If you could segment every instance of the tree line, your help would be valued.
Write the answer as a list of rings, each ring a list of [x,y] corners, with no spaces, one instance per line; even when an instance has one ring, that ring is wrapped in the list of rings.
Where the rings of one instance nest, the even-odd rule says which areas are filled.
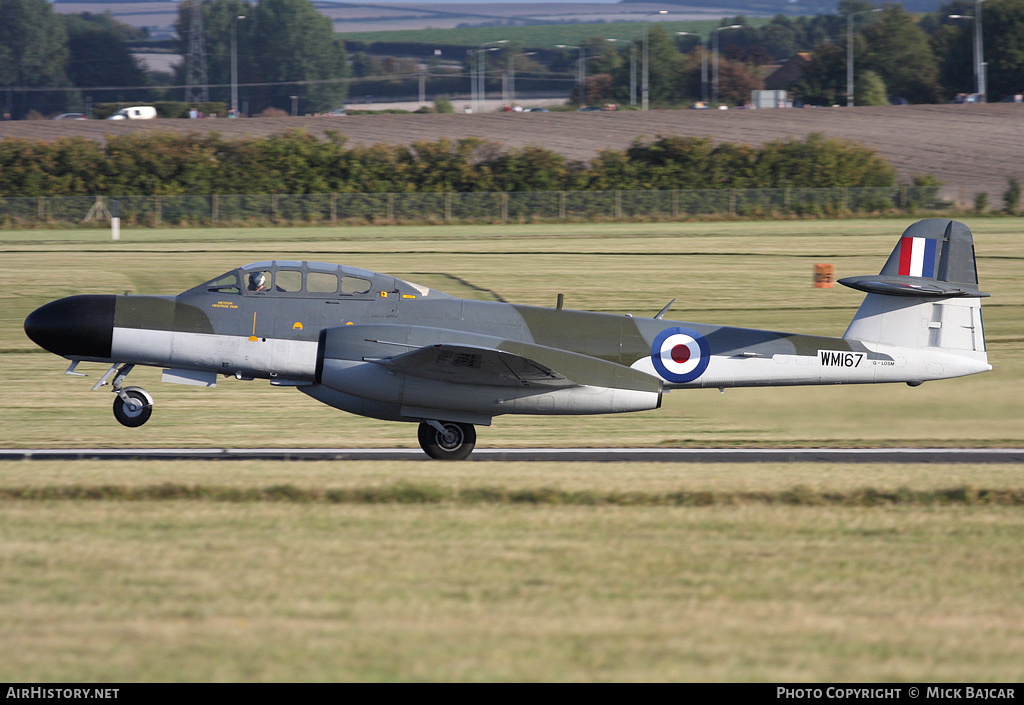
[[[934,12],[912,15],[899,3],[876,5],[866,0],[840,0],[837,13],[808,16],[777,15],[766,22],[753,22],[744,16],[724,18],[713,32],[718,48],[717,94],[721,103],[737,105],[749,102],[751,90],[762,88],[770,67],[799,55],[805,63],[800,80],[788,87],[792,98],[814,105],[845,104],[848,48],[854,52],[856,105],[881,104],[898,97],[914,103],[944,102],[975,91],[974,16],[980,7],[989,102],[1024,93],[1024,54],[1019,45],[1024,32],[1024,0],[950,0]],[[290,110],[294,98],[302,113],[327,111],[344,105],[351,80],[379,79],[381,90],[393,75],[392,89],[412,91],[424,66],[444,92],[468,92],[469,63],[455,70],[431,59],[434,46],[411,49],[419,58],[373,56],[369,46],[349,57],[327,18],[317,12],[311,0],[195,0],[201,2],[210,100],[230,103],[231,55],[236,57],[240,102],[251,115],[270,107]],[[116,22],[109,14],[58,15],[46,0],[0,0],[0,106],[17,118],[33,109],[42,114],[84,109],[86,97],[93,102],[182,100],[186,74],[184,61],[165,76],[146,71],[132,55],[128,44],[146,39],[145,32]],[[625,107],[638,100],[641,46],[639,23],[634,41],[586,39],[578,49],[530,46],[523,41],[491,46],[485,55],[489,91],[496,91],[505,76],[515,70],[520,89],[539,79],[557,77],[556,88],[569,85],[584,54],[586,80],[571,93],[573,100],[594,105],[613,102]],[[646,25],[650,102],[657,107],[679,106],[709,99],[710,34],[667,31],[655,21]],[[178,3],[177,37],[169,49],[180,56],[188,55],[193,0]]]
[[[477,138],[417,142],[409,145],[347,146],[345,138],[334,133],[321,140],[299,130],[246,141],[228,141],[217,135],[137,134],[115,137],[102,144],[80,138],[63,139],[50,143],[11,139],[0,141],[0,197],[99,195],[264,194],[474,192],[821,187],[887,187],[895,184],[896,171],[872,150],[844,140],[812,135],[803,140],[776,140],[759,147],[730,143],[714,144],[710,138],[665,136],[651,141],[636,140],[627,150],[605,150],[589,161],[575,161],[542,147],[509,148]]]
[[[751,100],[751,91],[765,87],[765,79],[777,65],[792,59],[802,64],[802,77],[786,87],[791,98],[809,105],[846,105],[848,44],[851,37],[855,72],[855,105],[878,105],[900,98],[912,103],[947,102],[975,92],[974,17],[980,4],[974,0],[950,0],[931,13],[910,14],[905,3],[875,4],[866,0],[840,0],[837,12],[802,16],[778,15],[764,22],[743,16],[724,17],[712,31],[672,31],[688,24],[651,22],[646,25],[646,43],[639,22],[632,41],[598,36],[576,41],[580,46],[560,49],[512,39],[485,52],[488,91],[496,92],[512,71],[520,89],[547,80],[546,90],[572,84],[582,55],[586,65],[584,86],[572,88],[572,101],[592,105],[611,103],[624,107],[640,103],[643,44],[648,46],[648,98],[654,107],[675,107],[712,100],[713,44],[718,44],[718,97],[721,104],[742,105]],[[1024,93],[1024,52],[1019,47],[1024,31],[1024,0],[986,0],[980,5],[989,103]],[[372,44],[350,41],[353,77],[394,77],[390,90],[400,93],[399,78],[405,77],[407,94],[414,79],[413,63],[426,64],[435,83],[452,80],[451,69],[430,58],[436,43],[394,42]],[[465,59],[458,77],[468,76],[479,57]],[[417,58],[404,60],[375,55],[390,53]],[[386,82],[378,80],[374,90],[389,90]],[[460,47],[445,47],[446,56]]]
[[[131,52],[130,45],[147,40],[146,30],[134,28],[114,20],[110,13],[57,14],[47,0],[0,0],[0,104],[3,112],[20,119],[32,111],[44,115],[59,112],[85,112],[87,100],[93,104],[103,102],[151,103],[156,100],[182,100],[186,81],[185,61],[174,66],[170,74],[150,73]],[[289,109],[294,95],[304,112],[326,111],[344,105],[350,67],[343,43],[335,37],[330,20],[317,12],[310,0],[263,0],[254,4],[241,0],[207,0],[201,3],[210,101],[230,102],[232,35],[234,39],[238,81],[251,114],[268,108]],[[188,53],[193,1],[178,3],[177,38],[173,51],[184,58]]]
[[[865,0],[840,0],[838,13],[805,17],[777,16],[755,27],[743,16],[723,19],[715,33],[719,47],[719,102],[738,106],[750,101],[751,90],[762,88],[770,66],[802,54],[803,76],[788,88],[791,97],[810,105],[846,104],[848,40],[852,34],[857,105],[884,104],[897,97],[912,103],[947,102],[976,90],[973,46],[975,14],[980,5],[989,103],[1024,93],[1024,51],[1019,40],[1024,34],[1024,0],[952,0],[933,12],[913,16],[899,2],[876,5]],[[652,22],[648,33],[649,97],[653,104],[673,105],[707,99],[709,37],[686,33],[668,33]],[[600,38],[583,42],[588,64],[583,103],[617,102],[625,105],[630,98],[631,51],[635,57],[638,48]],[[571,70],[575,52],[566,52],[558,68]]]

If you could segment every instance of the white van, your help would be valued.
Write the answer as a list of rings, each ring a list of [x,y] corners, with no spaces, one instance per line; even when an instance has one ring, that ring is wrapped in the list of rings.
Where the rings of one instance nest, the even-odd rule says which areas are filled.
[[[157,117],[156,108],[151,106],[138,106],[125,108],[107,118],[109,120],[119,120],[152,119]]]

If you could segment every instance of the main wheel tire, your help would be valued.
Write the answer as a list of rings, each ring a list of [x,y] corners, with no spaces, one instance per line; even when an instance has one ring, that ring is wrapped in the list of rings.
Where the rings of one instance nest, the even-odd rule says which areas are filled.
[[[475,447],[476,433],[473,424],[450,422],[440,422],[446,433],[441,433],[427,423],[420,423],[418,431],[418,436],[421,447],[428,456],[434,459],[445,460],[462,460],[467,458]]]
[[[146,394],[140,390],[133,388],[127,388],[123,391],[134,403],[134,407],[127,404],[119,395],[115,396],[113,404],[113,413],[118,422],[127,427],[138,427],[146,423],[152,415],[152,403]]]

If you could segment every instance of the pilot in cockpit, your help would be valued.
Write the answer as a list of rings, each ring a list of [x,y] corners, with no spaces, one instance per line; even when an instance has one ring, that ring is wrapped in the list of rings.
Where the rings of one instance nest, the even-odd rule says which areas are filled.
[[[248,289],[255,292],[262,291],[266,288],[266,275],[262,272],[256,272],[249,275],[249,280]]]

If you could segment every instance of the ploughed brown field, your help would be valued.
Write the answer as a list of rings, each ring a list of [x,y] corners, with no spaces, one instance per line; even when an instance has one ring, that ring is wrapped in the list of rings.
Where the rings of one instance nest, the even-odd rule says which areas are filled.
[[[903,180],[919,174],[934,174],[948,187],[982,190],[1005,189],[1007,177],[1024,177],[1024,104],[996,103],[867,107],[708,111],[696,110],[655,110],[651,111],[447,114],[394,114],[228,119],[123,121],[17,121],[0,123],[0,139],[15,138],[49,141],[76,135],[102,141],[110,136],[139,132],[218,133],[229,139],[265,136],[297,128],[321,137],[331,130],[347,137],[350,145],[406,144],[421,140],[455,139],[474,136],[512,147],[542,146],[578,160],[592,159],[601,149],[626,149],[634,139],[674,135],[711,137],[717,141],[758,145],[774,139],[801,139],[816,131],[828,137],[845,138],[875,150],[896,168]]]

